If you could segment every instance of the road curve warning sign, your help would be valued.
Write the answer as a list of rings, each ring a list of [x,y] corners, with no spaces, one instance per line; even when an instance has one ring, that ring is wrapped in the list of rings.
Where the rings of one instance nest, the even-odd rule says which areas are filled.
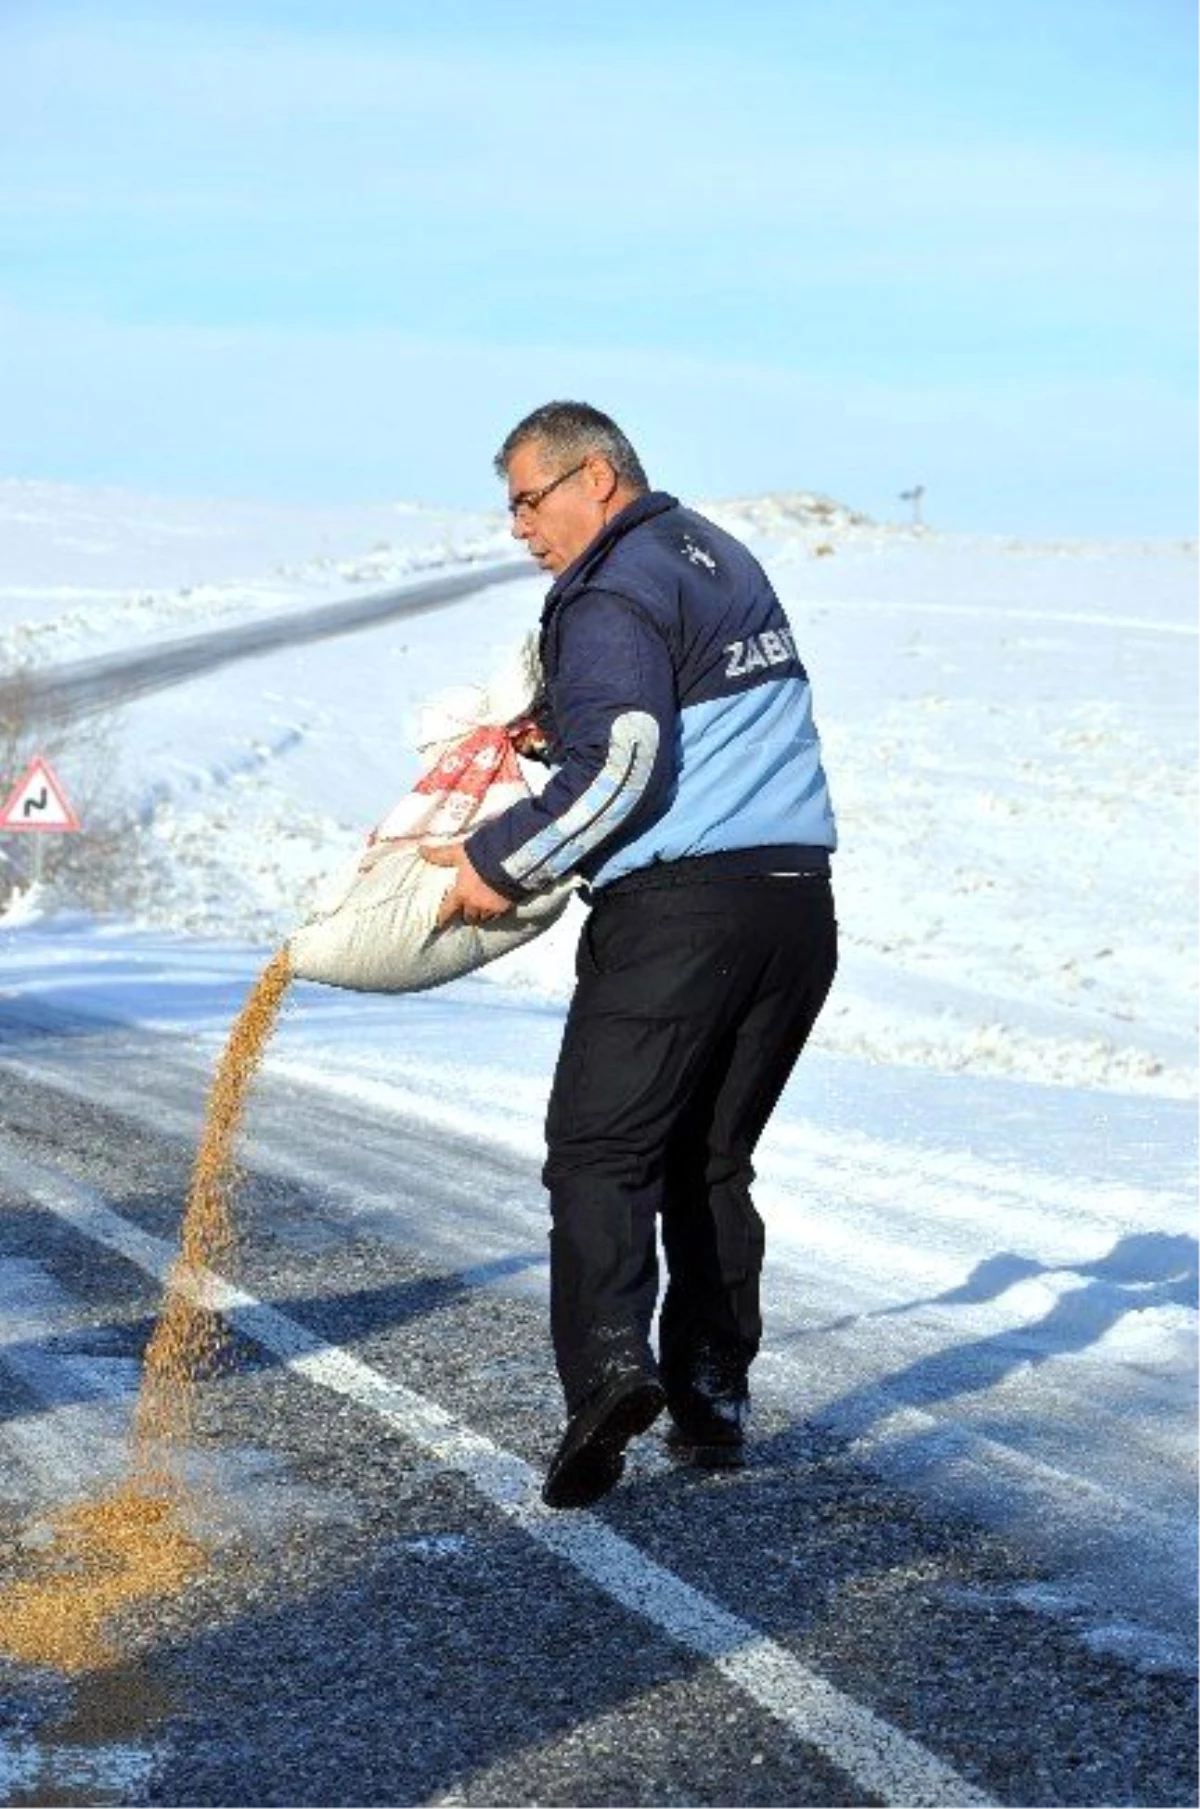
[[[64,831],[79,830],[81,825],[60,784],[46,760],[41,756],[36,756],[9,795],[0,812],[0,832],[29,831]]]

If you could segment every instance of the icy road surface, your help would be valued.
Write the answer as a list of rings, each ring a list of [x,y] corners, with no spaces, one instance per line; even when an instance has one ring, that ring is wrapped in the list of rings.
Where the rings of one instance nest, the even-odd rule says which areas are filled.
[[[755,1463],[741,1476],[711,1479],[673,1466],[654,1433],[635,1447],[628,1480],[595,1515],[548,1515],[536,1499],[559,1413],[544,1327],[544,1237],[533,1161],[398,1109],[373,1109],[288,1075],[268,1077],[254,1108],[231,1309],[241,1359],[228,1379],[207,1389],[197,1466],[215,1482],[212,1567],[199,1590],[126,1619],[124,1662],[73,1685],[4,1665],[0,1787],[9,1799],[159,1802],[661,1801],[787,1803],[1188,1802],[1191,1686],[1175,1662],[1170,1601],[1155,1601],[1130,1641],[1118,1619],[1045,1609],[1062,1576],[1015,1543],[884,1481],[855,1446],[799,1409],[812,1395],[811,1363],[787,1338],[801,1264],[778,1252],[770,1312],[774,1353],[759,1388]],[[175,1235],[208,1074],[205,1043],[83,1016],[61,986],[6,1001],[0,1158],[0,1438],[9,1536],[119,1470],[140,1351]],[[160,953],[137,978],[163,1000],[222,985],[212,961],[178,971]],[[1176,1566],[1171,1527],[1143,1509],[1133,1533],[1151,1570]],[[414,1035],[410,1000],[390,1004],[398,1037]],[[910,1160],[906,1184],[945,1186]],[[819,1276],[801,1292],[832,1304]]]

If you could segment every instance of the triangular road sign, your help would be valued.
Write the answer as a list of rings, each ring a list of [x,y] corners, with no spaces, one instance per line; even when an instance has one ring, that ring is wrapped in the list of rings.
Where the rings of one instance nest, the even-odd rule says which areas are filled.
[[[46,760],[40,756],[35,756],[0,811],[0,832],[27,831],[61,831],[78,830],[81,826],[60,784]]]

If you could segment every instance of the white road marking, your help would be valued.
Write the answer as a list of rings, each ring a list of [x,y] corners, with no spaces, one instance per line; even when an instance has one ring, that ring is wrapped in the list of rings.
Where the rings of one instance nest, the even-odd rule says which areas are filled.
[[[995,1801],[931,1752],[840,1690],[759,1630],[653,1560],[588,1513],[555,1514],[539,1502],[540,1477],[531,1466],[455,1418],[438,1404],[404,1387],[255,1297],[214,1275],[204,1275],[196,1293],[294,1373],[369,1410],[438,1461],[458,1471],[503,1516],[618,1602],[648,1620],[671,1639],[705,1659],[804,1742],[817,1748],[864,1791],[906,1809],[935,1804],[967,1809]],[[5,1150],[0,1160],[5,1179],[80,1232],[165,1283],[175,1257],[175,1248],[115,1213],[95,1190]]]
[[[82,1303],[37,1262],[26,1258],[0,1259],[0,1367],[15,1375],[39,1404],[35,1412],[11,1415],[0,1429],[0,1445],[7,1461],[0,1465],[0,1496],[49,1506],[60,1502],[64,1493],[85,1493],[101,1480],[116,1479],[124,1468],[127,1436],[141,1366],[131,1358],[107,1357],[46,1348],[47,1337],[75,1328],[83,1315]]]
[[[30,1737],[7,1738],[0,1736],[0,1801],[10,1801],[19,1794],[29,1801],[49,1802],[74,1798],[93,1804],[128,1804],[148,1783],[158,1756],[154,1748],[119,1742],[95,1746],[41,1745]]]
[[[0,1259],[0,1357],[8,1350],[15,1350],[34,1338],[44,1341],[48,1328],[67,1322],[79,1304],[74,1298],[41,1263],[29,1258]]]

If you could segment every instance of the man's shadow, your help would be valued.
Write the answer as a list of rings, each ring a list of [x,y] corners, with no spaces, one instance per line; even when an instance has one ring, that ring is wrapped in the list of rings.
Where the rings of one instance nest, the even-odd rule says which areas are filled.
[[[1042,1319],[919,1358],[895,1374],[853,1390],[830,1406],[841,1429],[856,1437],[900,1406],[922,1406],[993,1388],[1018,1368],[1036,1367],[1096,1343],[1128,1315],[1168,1305],[1196,1308],[1198,1300],[1198,1240],[1185,1234],[1142,1232],[1121,1237],[1106,1255],[1090,1263],[1047,1265],[1011,1252],[1001,1252],[980,1262],[961,1285],[937,1295],[827,1323],[806,1333],[842,1329],[871,1320],[898,1317],[924,1309],[977,1305],[998,1299],[1011,1288],[1032,1278],[1062,1274],[1079,1276],[1080,1285],[1061,1294]]]

